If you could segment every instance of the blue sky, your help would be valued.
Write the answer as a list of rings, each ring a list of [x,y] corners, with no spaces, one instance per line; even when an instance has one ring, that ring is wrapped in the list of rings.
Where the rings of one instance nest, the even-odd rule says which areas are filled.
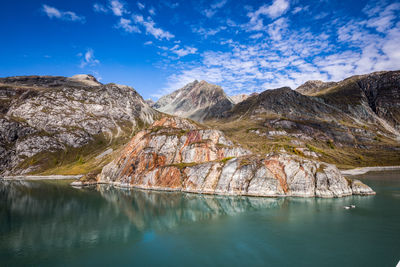
[[[228,94],[247,93],[285,86],[296,87],[309,79],[339,80],[355,74],[361,74],[381,70],[400,70],[400,1],[340,1],[330,0],[310,1],[288,0],[257,1],[247,0],[177,1],[171,0],[157,1],[101,0],[90,1],[82,0],[57,1],[53,0],[32,0],[18,1],[4,0],[0,12],[0,76],[29,75],[55,75],[70,76],[80,73],[91,73],[104,83],[113,82],[132,86],[145,98],[155,98],[179,88],[195,79],[208,81],[222,86]]]

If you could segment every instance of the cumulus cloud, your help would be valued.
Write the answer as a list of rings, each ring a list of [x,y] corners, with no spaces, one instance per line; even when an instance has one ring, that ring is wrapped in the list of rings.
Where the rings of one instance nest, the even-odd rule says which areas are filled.
[[[132,26],[132,21],[130,19],[120,18],[120,20],[118,24],[117,23],[116,28],[120,28],[124,30],[129,33],[130,33],[134,32],[139,33],[141,32],[139,28],[137,26],[133,25]]]
[[[75,13],[71,11],[63,11],[58,9],[54,7],[49,6],[44,4],[43,6],[42,4],[42,11],[50,18],[54,18],[63,20],[68,21],[74,21],[83,23],[85,22],[85,18],[84,16],[80,16]]]
[[[216,28],[209,28],[207,29],[203,27],[192,27],[192,32],[197,33],[203,37],[206,38],[210,36],[213,36],[222,31],[227,29],[227,27],[225,26],[220,26]]]
[[[82,57],[80,67],[83,68],[87,66],[95,66],[101,63],[100,62],[100,61],[95,58],[93,49],[90,49],[90,48],[83,54],[79,54],[80,57]]]
[[[249,38],[258,40],[249,42],[245,38],[238,41],[230,39],[221,39],[219,43],[230,48],[221,51],[211,49],[195,54],[200,57],[195,60],[177,65],[169,77],[164,88],[158,93],[163,94],[180,88],[191,81],[203,79],[222,86],[228,94],[247,93],[286,86],[295,88],[308,80],[338,81],[351,76],[383,70],[395,70],[400,68],[400,22],[398,18],[393,17],[398,7],[391,3],[387,4],[383,1],[380,7],[364,16],[342,19],[331,18],[320,25],[325,31],[313,32],[308,28],[296,27],[288,17],[277,17],[267,25],[261,20],[261,28],[266,32],[252,33],[247,33]]]
[[[136,23],[143,26],[145,29],[146,33],[154,36],[155,38],[160,40],[164,39],[169,40],[175,37],[174,35],[169,32],[155,26],[155,22],[149,17],[146,19],[141,15],[134,15],[133,18],[135,22]]]
[[[269,35],[272,40],[281,40],[282,38],[282,36],[286,31],[288,27],[287,19],[285,18],[281,18],[268,25],[268,30],[267,30]]]
[[[93,6],[93,10],[96,12],[101,13],[107,13],[108,11],[108,10],[104,5],[97,3],[96,2]]]
[[[183,57],[190,54],[195,54],[197,52],[197,48],[186,46],[184,48],[180,48],[179,45],[176,45],[170,49],[172,53],[176,54],[179,57]]]
[[[117,0],[113,0],[111,1],[110,2],[110,7],[109,7],[115,16],[122,16],[124,14],[128,13],[128,12],[125,8],[124,4],[121,2]]]
[[[257,34],[253,34],[249,36],[251,39],[258,39],[262,37],[263,35],[263,33],[255,33]]]
[[[211,5],[209,9],[205,9],[203,12],[206,17],[211,18],[218,10],[219,9],[223,7],[227,2],[227,0],[221,0],[211,4]]]
[[[267,16],[271,19],[274,19],[279,17],[285,13],[286,13],[289,8],[289,1],[287,0],[274,0],[271,5],[263,5],[253,12],[248,12],[247,16],[251,19],[250,20],[249,22],[245,27],[249,30],[256,31],[265,30],[263,20],[264,19],[260,16]]]
[[[309,6],[298,6],[294,8],[291,13],[294,14],[295,14],[306,11],[309,9]]]
[[[370,19],[366,21],[366,25],[371,28],[375,28],[378,32],[384,32],[391,28],[396,18],[398,18],[398,14],[400,11],[400,3],[394,3],[389,5],[384,8],[378,6],[378,9],[373,10],[377,13],[369,13],[366,9],[365,12],[371,17]],[[378,14],[377,17],[373,15]]]

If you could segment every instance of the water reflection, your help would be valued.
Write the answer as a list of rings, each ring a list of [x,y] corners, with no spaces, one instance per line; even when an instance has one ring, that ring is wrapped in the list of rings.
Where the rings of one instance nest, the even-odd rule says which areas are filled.
[[[115,189],[111,186],[100,185],[96,188],[106,200],[114,205],[115,209],[127,216],[133,225],[139,230],[143,230],[147,229],[158,230],[175,227],[181,224],[194,222],[202,220],[208,220],[215,219],[221,216],[233,216],[240,213],[254,210],[258,210],[274,208],[281,206],[284,202],[284,198],[263,198],[233,197],[209,195],[187,194],[176,192],[163,192],[140,190]]]
[[[200,255],[207,255],[221,263],[226,263],[227,254],[233,257],[231,263],[235,263],[240,254],[244,264],[256,253],[260,259],[275,259],[273,254],[282,255],[276,263],[287,260],[285,256],[298,250],[297,258],[302,258],[305,252],[310,259],[316,255],[306,253],[324,248],[329,251],[350,244],[338,259],[348,257],[347,251],[358,252],[352,250],[352,242],[358,241],[358,245],[369,251],[377,249],[371,240],[382,240],[388,244],[380,254],[390,257],[398,247],[391,244],[397,241],[400,219],[394,211],[400,186],[399,178],[394,182],[378,180],[375,185],[372,180],[370,184],[376,189],[378,195],[366,197],[356,196],[337,199],[232,197],[137,190],[118,189],[105,185],[79,189],[70,187],[68,181],[0,181],[0,265],[50,265],[69,258],[71,263],[81,262],[89,253],[101,263],[105,257],[120,257],[128,262],[132,262],[131,254],[140,258],[144,251],[153,256],[154,250],[163,251],[170,262],[183,258],[181,253],[193,253],[188,256],[187,261],[204,259]],[[309,249],[304,247],[304,240],[308,240],[312,236],[316,243],[308,243]],[[344,210],[343,207],[355,203],[356,209]],[[148,262],[155,262],[151,257],[147,256]],[[198,249],[202,250],[204,254],[196,254]],[[238,250],[231,250],[234,243]],[[174,253],[175,257],[170,257],[168,253]],[[319,253],[322,257],[329,254]]]
[[[153,231],[157,232],[176,227],[183,224],[215,219],[221,216],[232,216],[246,211],[267,209],[279,207],[284,203],[284,199],[270,198],[227,197],[206,195],[184,194],[177,192],[164,192],[118,189],[105,185],[95,187],[78,189],[69,187],[68,182],[10,181],[0,182],[0,233],[1,237],[0,250],[15,253],[26,253],[27,250],[32,251],[58,248],[62,249],[79,246],[90,246],[98,243],[114,241],[119,242],[129,242],[142,239],[145,232]]]

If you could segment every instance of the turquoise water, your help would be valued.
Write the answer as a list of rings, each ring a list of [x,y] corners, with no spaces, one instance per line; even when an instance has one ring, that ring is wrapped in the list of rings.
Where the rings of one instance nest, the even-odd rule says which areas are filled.
[[[395,266],[400,259],[400,172],[386,172],[363,175],[364,180],[377,191],[377,196],[332,199],[276,198],[258,198],[211,196],[165,192],[115,189],[107,186],[79,189],[70,187],[68,181],[0,182],[0,266],[32,265],[49,266],[86,266],[95,264],[101,266],[149,266],[153,265],[174,266],[294,266]],[[356,209],[344,210],[343,206],[355,203]]]

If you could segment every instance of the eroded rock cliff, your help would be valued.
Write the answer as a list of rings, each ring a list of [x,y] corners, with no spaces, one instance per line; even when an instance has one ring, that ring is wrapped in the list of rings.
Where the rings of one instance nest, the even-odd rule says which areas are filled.
[[[221,131],[207,128],[185,119],[174,117],[164,117],[147,129],[140,132],[128,143],[118,158],[105,166],[95,180],[87,183],[107,183],[119,186],[163,190],[173,190],[196,193],[259,196],[291,196],[314,197],[341,197],[356,194],[366,195],[374,193],[370,188],[359,181],[354,182],[343,177],[335,166],[285,154],[255,155],[228,140]],[[88,182],[80,181],[74,185],[81,185]]]

